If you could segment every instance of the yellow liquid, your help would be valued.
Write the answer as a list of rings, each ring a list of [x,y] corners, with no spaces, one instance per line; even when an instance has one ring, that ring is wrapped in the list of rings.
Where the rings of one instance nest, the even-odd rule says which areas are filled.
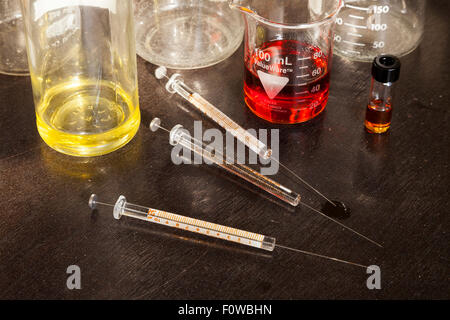
[[[37,105],[37,127],[42,138],[50,147],[60,152],[71,155],[85,157],[103,155],[118,149],[130,141],[139,129],[140,121],[140,113],[138,103],[137,90],[130,95],[110,82],[104,81],[97,82],[82,80],[77,80],[55,86],[48,90]]]

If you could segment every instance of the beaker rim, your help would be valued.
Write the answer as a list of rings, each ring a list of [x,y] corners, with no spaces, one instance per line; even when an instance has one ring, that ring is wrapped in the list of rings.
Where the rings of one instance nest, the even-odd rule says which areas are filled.
[[[324,18],[313,22],[303,23],[287,23],[275,22],[261,16],[256,13],[248,8],[237,5],[232,2],[234,1],[229,1],[230,7],[240,11],[267,25],[275,27],[279,27],[287,29],[306,29],[310,28],[327,23],[336,16],[344,5],[344,0],[336,0],[337,2],[336,9],[335,7],[334,11]]]

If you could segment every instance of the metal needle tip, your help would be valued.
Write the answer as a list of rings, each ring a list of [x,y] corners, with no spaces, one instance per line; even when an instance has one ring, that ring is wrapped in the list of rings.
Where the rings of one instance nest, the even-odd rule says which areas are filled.
[[[285,169],[296,178],[324,199],[335,207],[336,207],[336,204],[325,196],[325,195],[320,192],[310,184],[293,171],[274,158],[271,158],[274,160],[281,166]]]
[[[302,202],[300,202],[300,204],[317,213],[330,220],[344,228],[359,236],[372,243],[381,248],[383,248],[383,246],[375,241],[367,237],[353,229],[330,217],[318,210],[317,210],[310,206]]]
[[[364,265],[357,263],[328,256],[319,254],[313,252],[307,251],[302,250],[284,246],[276,244],[277,247],[285,249],[304,254],[326,259],[337,262],[351,265],[361,267],[365,269],[369,267]]]

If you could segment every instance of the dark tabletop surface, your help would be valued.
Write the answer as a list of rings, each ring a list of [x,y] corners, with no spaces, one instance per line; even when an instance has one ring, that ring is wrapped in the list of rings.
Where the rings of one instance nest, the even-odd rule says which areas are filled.
[[[189,84],[246,128],[280,128],[280,159],[326,194],[344,201],[353,212],[343,223],[382,243],[384,248],[380,249],[303,207],[292,210],[268,199],[245,184],[212,167],[172,164],[167,135],[162,132],[151,133],[146,127],[153,116],[160,116],[167,127],[180,123],[190,129],[199,114],[182,111],[176,105],[187,106],[179,96],[170,97],[151,74],[154,67],[142,60],[138,61],[140,99],[143,122],[136,137],[121,150],[100,158],[82,159],[62,155],[47,147],[37,134],[30,79],[0,75],[0,190],[2,206],[0,213],[0,298],[59,298],[68,299],[91,298],[207,299],[392,298],[450,298],[449,199],[449,17],[449,1],[429,1],[425,36],[420,48],[402,59],[402,74],[397,90],[392,128],[389,134],[379,136],[366,133],[363,127],[370,77],[370,64],[353,62],[334,57],[330,97],[326,112],[316,119],[302,125],[276,126],[257,118],[244,105],[242,92],[243,64],[242,48],[224,62],[206,69],[182,72]],[[132,202],[245,229],[276,237],[278,243],[363,263],[380,265],[382,290],[368,290],[366,286],[367,270],[279,249],[268,253],[131,219],[114,220],[110,209],[102,209],[92,214],[86,202],[93,191],[103,200],[113,202],[122,193]],[[278,179],[299,191],[305,202],[318,209],[324,202],[313,193],[280,174]],[[68,265],[78,265],[81,269],[82,290],[68,290],[66,286]]]

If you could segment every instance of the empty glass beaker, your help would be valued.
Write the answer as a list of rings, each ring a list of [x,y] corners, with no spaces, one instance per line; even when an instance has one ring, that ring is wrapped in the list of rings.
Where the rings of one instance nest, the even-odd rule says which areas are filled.
[[[246,104],[255,114],[264,119],[276,123],[297,123],[306,121],[316,116],[323,111],[328,100],[329,86],[335,18],[341,6],[341,0],[305,1],[296,1],[256,0],[252,1],[236,0],[230,3],[231,7],[239,10],[243,13],[246,20],[245,41],[245,67],[244,90]]]
[[[28,75],[28,69],[25,36],[23,28],[23,23],[20,5],[20,0],[0,0],[0,73],[14,75]]]
[[[61,0],[57,1],[37,0],[22,0],[27,42],[30,72],[36,109],[38,131],[45,142],[57,151],[76,156],[93,156],[105,154],[118,149],[132,139],[140,125],[133,12],[131,0]]]
[[[242,42],[244,31],[244,25],[241,15],[237,12],[230,9],[226,0],[135,0],[136,38],[136,46],[138,55],[148,61],[157,65],[162,65],[170,68],[185,69],[200,68],[210,66],[222,61],[235,52]]]
[[[422,39],[424,27],[426,0],[344,0],[344,6],[340,12],[336,20],[335,47],[335,52],[339,55],[344,56],[353,60],[365,61],[370,62],[377,56],[383,54],[392,54],[399,57],[409,53],[417,47]]]

